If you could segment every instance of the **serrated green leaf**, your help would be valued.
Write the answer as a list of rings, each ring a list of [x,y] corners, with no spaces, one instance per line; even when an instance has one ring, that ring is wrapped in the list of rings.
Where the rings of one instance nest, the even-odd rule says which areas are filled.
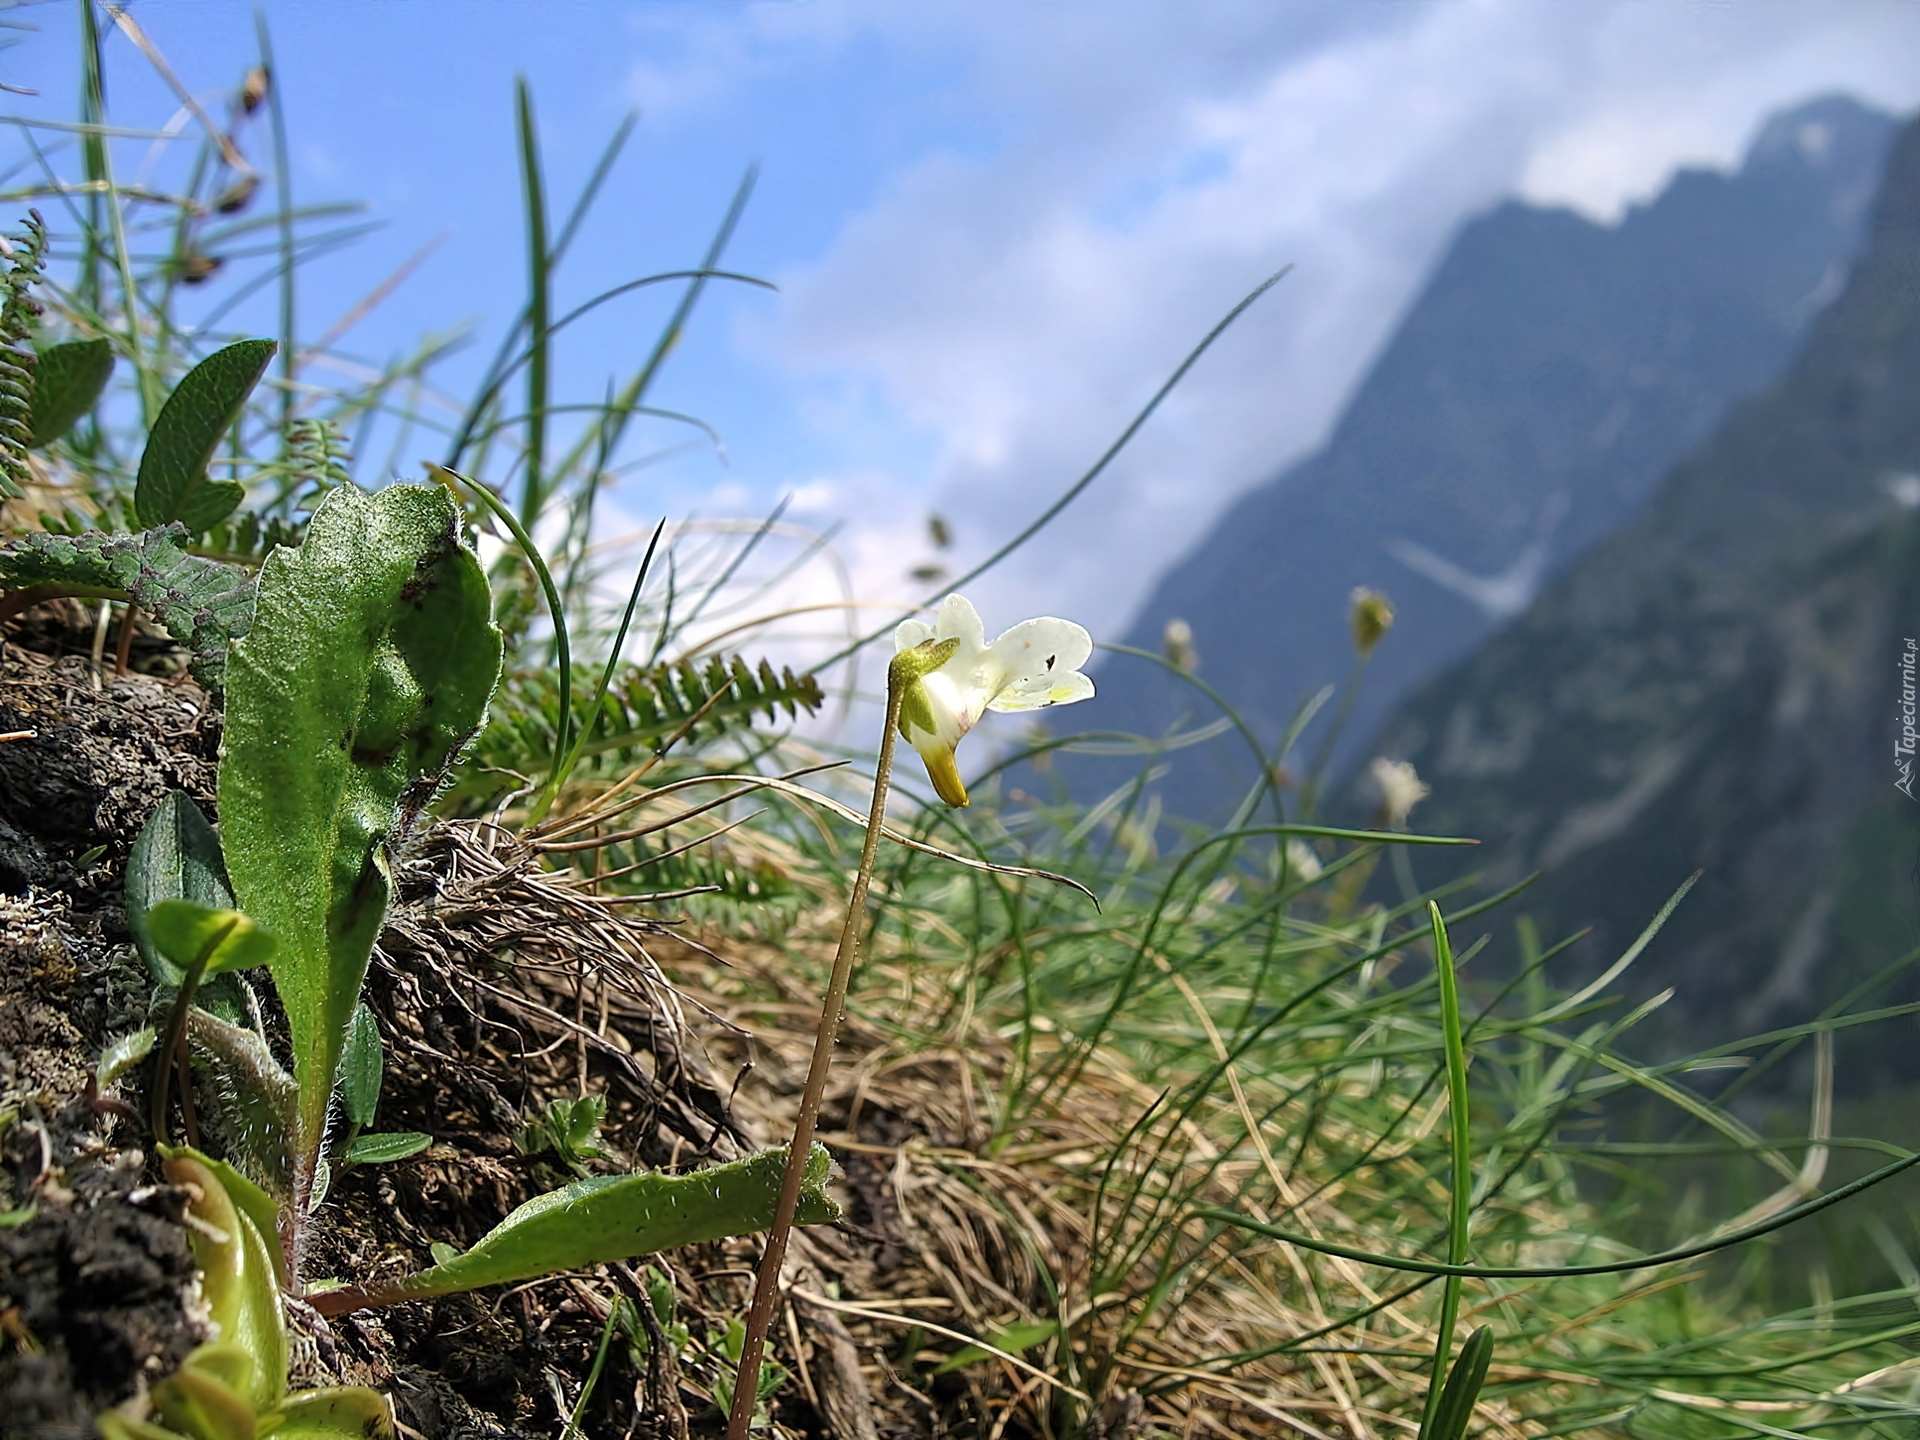
[[[29,211],[24,234],[16,235],[5,253],[9,261],[0,282],[0,386],[0,499],[18,498],[33,475],[27,457],[39,358],[28,340],[42,308],[27,293],[40,281],[47,237],[37,212]]]
[[[406,1300],[460,1292],[625,1259],[679,1246],[757,1232],[771,1226],[787,1153],[784,1147],[764,1151],[730,1163],[676,1176],[657,1172],[580,1180],[523,1204],[466,1252],[398,1282],[371,1290],[352,1288],[314,1297],[316,1308],[329,1315]],[[839,1208],[824,1190],[831,1163],[825,1147],[816,1144],[809,1155],[795,1223],[827,1223],[840,1217]]]
[[[300,549],[276,551],[263,566],[253,627],[231,652],[219,795],[225,856],[239,905],[281,940],[271,972],[288,1020],[299,1100],[294,1203],[303,1202],[322,1148],[332,1087],[369,957],[390,897],[384,842],[429,799],[443,771],[484,721],[503,647],[482,568],[460,541],[459,516],[448,494],[437,487],[395,486],[372,496],[347,485],[330,493],[314,513]]]
[[[418,1132],[385,1132],[359,1135],[346,1146],[340,1157],[341,1161],[348,1164],[386,1164],[406,1159],[423,1152],[432,1145],[432,1136]]]
[[[193,674],[210,689],[219,689],[229,644],[248,630],[254,607],[254,578],[239,567],[193,555],[183,549],[189,533],[178,523],[129,536],[90,531],[74,535],[33,532],[0,543],[0,588],[37,588],[52,594],[77,594],[129,599],[154,615],[170,634],[193,652]]]
[[[645,748],[664,742],[705,709],[704,719],[688,733],[688,744],[703,744],[751,728],[757,716],[773,721],[819,711],[826,699],[817,679],[786,667],[777,672],[765,658],[755,668],[737,654],[728,662],[715,657],[703,665],[694,661],[621,669],[601,694],[598,712],[585,717],[590,734],[579,743],[579,759],[610,754],[627,764]],[[480,742],[475,755],[479,765],[517,771],[538,768],[538,756],[552,752],[559,719],[557,675],[550,668],[514,672],[504,681],[497,720]],[[598,676],[580,667],[573,688],[592,694]]]
[[[376,1020],[370,1009],[362,1002],[354,1010],[341,1063],[339,1085],[343,1104],[349,1120],[356,1127],[365,1127],[373,1122],[381,1089],[384,1054]]]
[[[148,936],[157,951],[183,972],[197,964],[204,964],[202,979],[269,963],[277,949],[277,940],[240,911],[214,908],[186,900],[168,899],[151,906],[144,917]]]
[[[175,789],[165,796],[136,839],[129,854],[125,884],[126,919],[136,947],[158,983],[177,988],[183,971],[157,949],[148,931],[148,913],[153,906],[168,900],[186,900],[211,909],[232,909],[234,903],[217,834],[188,794]]]
[[[105,337],[53,345],[39,351],[28,442],[29,448],[42,448],[65,434],[79,419],[93,408],[112,373],[115,358],[111,344]]]
[[[178,520],[196,534],[228,516],[244,498],[244,487],[234,482],[209,480],[207,469],[220,442],[279,347],[275,341],[260,339],[236,342],[207,357],[184,376],[154,420],[135,481],[135,514],[141,526],[154,527]]]

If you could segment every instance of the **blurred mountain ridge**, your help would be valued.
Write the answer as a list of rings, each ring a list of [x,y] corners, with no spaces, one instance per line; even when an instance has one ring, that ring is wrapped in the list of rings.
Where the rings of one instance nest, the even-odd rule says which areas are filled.
[[[1648,1030],[1651,1044],[1675,1052],[1810,1018],[1920,944],[1920,805],[1898,786],[1905,660],[1920,640],[1920,120],[1897,137],[1860,261],[1777,385],[1743,404],[1678,467],[1634,519],[1575,562],[1523,616],[1465,660],[1405,698],[1378,735],[1382,753],[1411,761],[1434,790],[1412,819],[1418,830],[1481,837],[1471,865],[1495,885],[1546,872],[1519,902],[1552,938],[1595,927],[1569,963],[1592,971],[1621,953],[1690,872],[1703,877],[1620,987],[1635,999],[1676,987]],[[1842,1035],[1842,1085],[1856,1090],[1920,1077],[1910,1020]],[[1423,885],[1447,876],[1450,860],[1424,853],[1415,860]],[[1920,993],[1911,976],[1864,1003],[1891,1004]],[[1355,810],[1371,804],[1357,784],[1345,798]]]
[[[1346,677],[1353,660],[1345,620],[1351,590],[1364,584],[1388,593],[1400,617],[1374,661],[1331,768],[1349,767],[1396,701],[1514,619],[1567,563],[1630,520],[1674,463],[1708,436],[1734,403],[1771,383],[1788,363],[1812,318],[1841,291],[1858,250],[1895,121],[1848,98],[1828,95],[1774,116],[1759,131],[1738,171],[1680,170],[1657,197],[1608,226],[1565,210],[1509,201],[1466,223],[1342,414],[1324,448],[1241,499],[1201,545],[1160,579],[1125,641],[1155,651],[1170,620],[1189,625],[1201,677],[1235,707],[1270,748],[1303,698]],[[1215,720],[1213,705],[1176,675],[1128,657],[1109,657],[1100,664],[1101,728],[1159,738]],[[1241,737],[1228,735],[1166,754],[1161,787],[1169,814],[1219,818],[1259,773]],[[1141,758],[1066,755],[1058,767],[1076,798],[1095,801],[1138,773]],[[1312,755],[1329,718],[1324,712],[1294,755]]]

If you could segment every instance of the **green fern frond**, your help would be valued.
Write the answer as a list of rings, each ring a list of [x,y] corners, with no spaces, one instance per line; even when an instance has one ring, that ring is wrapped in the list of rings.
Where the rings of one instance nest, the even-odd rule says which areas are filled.
[[[303,508],[308,508],[324,493],[352,481],[349,467],[352,457],[342,432],[333,421],[316,418],[306,418],[293,421],[287,428],[288,493],[311,498],[303,501]]]
[[[0,254],[11,263],[0,283],[5,298],[0,303],[0,498],[18,498],[31,478],[27,457],[33,430],[33,405],[38,358],[31,344],[31,334],[42,307],[27,293],[40,279],[48,235],[37,211],[29,211],[24,234],[10,238],[0,237]]]
[[[775,722],[817,712],[825,700],[817,680],[761,659],[756,667],[737,655],[629,670],[609,687],[582,756],[610,755],[627,763],[639,759],[642,751],[666,741],[712,700],[712,706],[687,737],[689,747],[707,744],[750,728],[756,716]],[[530,774],[551,753],[558,717],[558,679],[551,670],[510,672],[493,704],[494,718],[481,738],[476,758],[481,765]],[[591,693],[599,676],[576,666],[574,694]]]
[[[675,892],[689,890],[709,890],[716,899],[760,903],[792,897],[797,893],[789,876],[771,862],[740,855],[721,842],[680,849],[684,840],[669,830],[670,842],[654,849],[652,858],[637,844],[625,848],[633,852],[609,855],[611,867],[642,863],[642,867],[620,881],[620,887],[635,892]]]
[[[244,509],[205,533],[195,549],[244,564],[259,564],[276,546],[299,546],[306,531],[304,512],[310,512],[326,493],[352,482],[349,467],[352,457],[339,426],[326,419],[307,418],[293,421],[287,428],[287,453],[283,459],[262,470],[258,478],[277,479],[281,495],[290,499],[292,509],[302,513],[291,519],[271,512],[278,504],[263,509]]]
[[[129,600],[151,613],[165,629],[192,652],[192,673],[208,689],[219,689],[228,645],[250,628],[255,600],[255,579],[240,567],[188,553],[186,528],[178,522],[137,534],[83,533],[76,535],[31,532],[0,543],[0,589],[26,592],[9,600],[11,604],[59,595],[82,595]]]
[[[197,550],[211,553],[227,561],[253,566],[258,564],[278,545],[298,547],[305,533],[305,520],[289,520],[251,510],[243,510],[207,531],[196,545]]]

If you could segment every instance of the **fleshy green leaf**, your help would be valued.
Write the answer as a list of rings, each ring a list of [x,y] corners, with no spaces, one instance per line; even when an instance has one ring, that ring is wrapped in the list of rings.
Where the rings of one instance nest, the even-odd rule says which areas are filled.
[[[178,520],[197,534],[229,515],[244,498],[244,487],[234,481],[212,481],[206,472],[220,441],[235,419],[278,347],[273,340],[238,341],[209,356],[184,376],[153,422],[135,482],[135,512],[141,526],[154,527]]]
[[[233,909],[218,909],[186,900],[168,899],[149,907],[145,917],[146,932],[155,949],[183,972],[204,959],[203,978],[267,964],[278,949],[275,937],[258,927],[247,915]]]
[[[239,1344],[221,1341],[195,1349],[175,1373],[153,1387],[152,1398],[156,1415],[171,1432],[195,1440],[255,1440],[259,1415],[248,1394],[254,1366],[251,1358]]]
[[[466,1252],[393,1284],[373,1290],[345,1289],[313,1297],[315,1307],[329,1315],[405,1300],[460,1292],[634,1257],[680,1246],[756,1232],[771,1226],[786,1156],[785,1147],[764,1151],[731,1163],[676,1176],[655,1172],[580,1180],[523,1204]],[[795,1223],[826,1223],[839,1218],[840,1210],[824,1189],[831,1162],[825,1148],[816,1144],[809,1157]]]
[[[189,1238],[202,1279],[202,1292],[224,1345],[234,1346],[253,1362],[243,1395],[255,1411],[274,1407],[284,1392],[288,1361],[288,1345],[276,1273],[266,1242],[248,1214],[235,1205],[220,1174],[205,1157],[185,1147],[163,1150],[163,1170],[169,1183],[190,1188],[193,1197],[188,1207]]]
[[[181,983],[181,968],[161,954],[148,933],[148,913],[154,905],[169,900],[186,900],[211,909],[231,910],[234,903],[217,834],[189,795],[176,789],[166,795],[136,839],[129,855],[125,884],[127,922],[137,948],[157,982],[176,988]]]
[[[59,343],[39,350],[28,443],[31,448],[42,448],[62,436],[95,405],[113,370],[115,358],[110,341],[104,338]]]
[[[254,579],[239,567],[193,555],[183,548],[189,537],[186,528],[178,523],[128,536],[95,532],[67,535],[35,531],[0,543],[0,588],[44,591],[47,595],[74,594],[129,599],[154,615],[173,637],[193,651],[192,673],[207,688],[219,689],[229,643],[247,631],[254,605]]]
[[[384,1060],[383,1049],[375,1017],[365,1003],[360,1003],[354,1010],[342,1059],[339,1083],[343,1104],[350,1122],[356,1127],[364,1127],[372,1123],[377,1110]]]
[[[293,1198],[302,1203],[323,1144],[329,1100],[369,957],[390,897],[384,840],[424,806],[450,763],[481,724],[500,667],[502,636],[490,619],[490,594],[480,563],[460,542],[459,515],[445,490],[397,485],[374,495],[343,485],[317,507],[299,551],[279,549],[263,565],[253,627],[231,654],[219,797],[225,855],[238,904],[281,941],[271,972],[288,1019],[299,1099]]]
[[[419,1132],[384,1132],[359,1135],[346,1146],[340,1157],[343,1163],[358,1164],[378,1164],[391,1163],[406,1159],[422,1152],[431,1146],[433,1137]]]
[[[391,1440],[395,1433],[391,1409],[382,1393],[362,1386],[339,1386],[296,1392],[287,1396],[277,1412],[278,1418],[270,1432],[274,1440]]]

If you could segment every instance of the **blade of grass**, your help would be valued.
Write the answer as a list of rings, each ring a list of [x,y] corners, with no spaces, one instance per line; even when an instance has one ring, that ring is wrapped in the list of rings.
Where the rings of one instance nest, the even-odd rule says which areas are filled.
[[[1210,1208],[1193,1211],[1193,1218],[1218,1221],[1316,1251],[1400,1271],[1433,1276],[1484,1279],[1537,1279],[1619,1274],[1655,1268],[1703,1256],[1767,1235],[1837,1205],[1920,1164],[1920,1152],[1911,1153],[1843,1186],[1764,1221],[1710,1240],[1618,1261],[1576,1266],[1479,1266],[1425,1261],[1366,1251],[1257,1222],[1230,1211]]]
[[[1205,353],[1255,302],[1282,280],[1293,269],[1290,263],[1261,282],[1232,308],[1188,354],[1146,404],[1089,469],[1048,506],[1038,517],[973,569],[947,584],[939,591],[812,667],[811,673],[827,668],[870,642],[892,632],[900,622],[993,568],[1046,526],[1104,472]]]
[[[559,717],[556,732],[552,775],[558,774],[569,746],[572,725],[571,706],[571,655],[566,616],[558,591],[546,562],[532,538],[507,506],[484,485],[445,467],[429,463],[429,472],[453,489],[452,481],[458,481],[472,493],[507,527],[535,570],[547,603],[555,634],[556,661],[558,666]]]
[[[293,384],[297,365],[295,252],[290,152],[285,115],[284,92],[274,59],[265,11],[256,9],[255,20],[261,67],[265,73],[275,159],[275,185],[279,242],[279,309],[281,393],[280,424],[283,459],[287,430],[294,413],[296,396]]]
[[[115,261],[121,287],[127,350],[135,371],[143,426],[149,423],[160,405],[160,378],[145,360],[139,311],[139,294],[127,242],[124,213],[114,175],[111,152],[104,139],[90,135],[87,145],[89,177],[102,187],[99,194],[113,239]],[[92,0],[80,0],[84,15],[84,32],[90,38],[86,109],[97,110],[97,123],[105,124],[104,82],[100,62],[100,37]]]
[[[542,821],[578,761],[600,720],[602,704],[619,661],[622,649],[658,543],[666,525],[664,517],[656,527],[640,565],[609,655],[589,706],[587,721],[553,774],[541,797],[529,813],[528,826],[535,826]]]
[[[557,468],[557,473],[569,474],[591,447],[598,446],[605,454],[614,452],[629,420],[646,395],[662,364],[679,342],[692,313],[732,237],[757,182],[758,166],[748,167],[699,268],[648,357],[614,402],[611,413],[603,423],[607,435],[584,434]]]
[[[92,0],[76,0],[80,11],[83,79],[81,116],[83,128],[82,151],[86,178],[89,183],[88,214],[83,243],[79,287],[82,300],[95,314],[103,310],[100,243],[106,175],[105,138],[100,129],[105,126],[104,80],[99,26]]]
[[[457,429],[445,465],[458,467],[472,438],[474,427],[479,423],[529,322],[529,311],[524,307],[513,323],[486,371]],[[557,268],[637,122],[637,115],[629,111],[602,153],[550,252],[550,267]]]
[[[543,469],[546,443],[547,406],[549,399],[549,314],[551,279],[544,183],[530,90],[524,75],[516,77],[516,130],[525,214],[528,281],[529,362],[527,368],[528,399],[526,425],[525,471],[520,512],[521,525],[530,531],[537,523],[546,499]]]
[[[1439,989],[1449,1102],[1451,1157],[1448,1263],[1452,1266],[1464,1265],[1467,1256],[1472,1200],[1469,1097],[1467,1087],[1467,1071],[1456,972],[1447,929],[1437,902],[1429,902],[1429,915]],[[1430,1434],[1442,1394],[1460,1298],[1461,1276],[1451,1273],[1445,1278],[1432,1370],[1420,1431],[1423,1440]]]

